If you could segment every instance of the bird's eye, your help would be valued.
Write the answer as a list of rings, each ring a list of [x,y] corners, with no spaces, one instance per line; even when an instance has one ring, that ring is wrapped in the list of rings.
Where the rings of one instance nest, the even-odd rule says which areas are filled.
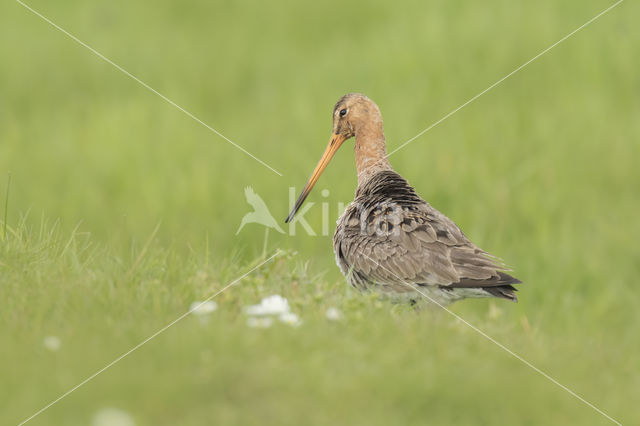
[[[347,109],[341,109],[339,113],[341,117],[345,116],[347,112]]]

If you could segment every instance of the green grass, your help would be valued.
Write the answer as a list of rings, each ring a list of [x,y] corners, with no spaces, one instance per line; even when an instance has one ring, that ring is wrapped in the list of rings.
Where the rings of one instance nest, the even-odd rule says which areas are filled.
[[[241,217],[249,211],[243,188],[252,186],[279,220],[289,212],[289,186],[301,187],[329,139],[331,106],[346,91],[363,91],[381,106],[389,146],[392,150],[607,7],[611,2],[493,2],[451,1],[357,4],[333,1],[310,4],[277,2],[51,2],[32,0],[33,7],[281,172],[279,177],[14,2],[0,4],[0,211],[5,215],[5,184],[11,172],[6,219],[0,223],[0,424],[19,423],[99,369],[259,263],[263,257],[264,229],[250,224],[235,236]],[[451,306],[454,311],[622,423],[640,424],[635,402],[640,398],[639,340],[640,298],[636,297],[639,273],[640,145],[637,3],[625,2],[390,158],[392,163],[430,203],[456,221],[475,243],[506,260],[523,281],[518,304],[475,299]],[[139,425],[264,424],[611,424],[606,419],[441,310],[417,312],[349,290],[334,264],[330,236],[307,236],[299,228],[296,237],[270,233],[266,252],[282,254],[217,297],[218,309],[205,320],[190,315],[31,421],[33,425],[86,425],[101,408],[114,407],[127,411]],[[329,203],[333,224],[339,202],[351,201],[356,182],[352,154],[346,145],[329,167],[308,201],[316,203],[306,218],[318,233],[321,228],[321,202]],[[271,294],[283,294],[304,323],[298,328],[278,323],[267,329],[248,328],[243,308]],[[338,307],[345,316],[335,323],[324,317],[327,307]],[[58,336],[61,348],[51,352],[42,344],[45,336]]]

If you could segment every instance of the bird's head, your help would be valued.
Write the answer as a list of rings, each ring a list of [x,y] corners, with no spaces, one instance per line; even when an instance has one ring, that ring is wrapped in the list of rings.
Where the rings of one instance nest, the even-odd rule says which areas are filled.
[[[355,93],[351,93],[342,97],[335,105],[333,111],[333,128],[330,140],[319,162],[305,185],[292,210],[285,221],[287,223],[291,221],[304,202],[322,173],[336,152],[345,141],[361,133],[366,131],[373,126],[382,126],[382,119],[380,111],[377,105],[370,99],[363,94]]]
[[[337,144],[341,144],[358,133],[373,125],[378,125],[382,123],[382,119],[380,111],[377,105],[370,99],[363,94],[355,93],[351,93],[342,97],[335,105],[333,111],[333,123],[332,142],[335,138]]]

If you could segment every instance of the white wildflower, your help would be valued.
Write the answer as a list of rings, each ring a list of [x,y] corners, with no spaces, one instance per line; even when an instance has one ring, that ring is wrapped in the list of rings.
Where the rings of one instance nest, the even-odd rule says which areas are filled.
[[[44,347],[51,351],[55,352],[59,350],[61,346],[61,341],[58,337],[54,336],[47,336],[43,339],[43,343]]]
[[[301,324],[301,320],[299,318],[295,313],[287,312],[288,313],[283,313],[279,315],[279,320],[284,323],[294,326],[298,326]]]
[[[273,295],[266,298],[262,299],[261,303],[256,305],[252,305],[245,308],[245,313],[249,315],[277,315],[289,312],[289,305],[287,299],[286,299],[279,295]]]
[[[338,320],[342,318],[342,314],[341,311],[334,307],[331,307],[327,309],[325,314],[327,319],[333,321],[334,321]]]
[[[98,411],[93,417],[91,425],[94,426],[135,426],[135,423],[132,417],[126,412],[122,410],[113,408],[105,408]]]
[[[206,301],[204,302],[196,301],[191,304],[190,308],[190,312],[195,315],[207,315],[213,312],[217,309],[217,304],[212,301]]]

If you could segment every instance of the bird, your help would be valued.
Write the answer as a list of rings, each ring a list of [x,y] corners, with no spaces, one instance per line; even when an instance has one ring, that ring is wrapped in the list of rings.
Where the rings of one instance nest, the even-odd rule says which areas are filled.
[[[241,219],[241,223],[236,233],[236,236],[247,223],[257,223],[267,227],[275,229],[280,233],[284,233],[274,217],[271,214],[265,203],[259,195],[254,191],[252,187],[245,187],[245,197],[247,202],[253,207],[254,211],[248,213]]]
[[[388,159],[381,112],[377,104],[362,93],[349,93],[338,100],[333,109],[333,131],[329,142],[322,156],[305,185],[285,222],[291,222],[334,155],[346,140],[355,138],[354,149],[358,183],[353,202],[349,204],[338,220],[333,242],[336,262],[350,285],[362,291],[374,291],[395,301],[417,305],[426,300],[442,306],[467,298],[493,297],[517,302],[514,285],[522,282],[509,274],[510,270],[501,260],[473,244],[455,223],[420,197],[410,183],[393,169]]]

